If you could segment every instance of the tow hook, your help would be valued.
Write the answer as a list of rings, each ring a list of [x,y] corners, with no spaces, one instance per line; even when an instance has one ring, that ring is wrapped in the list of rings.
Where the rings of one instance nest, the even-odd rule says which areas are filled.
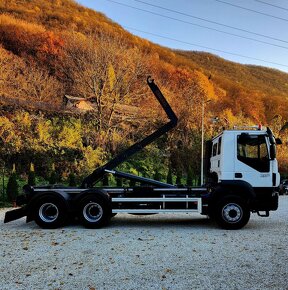
[[[265,214],[261,214],[258,210],[257,213],[257,215],[261,217],[269,217],[269,211],[265,211]]]

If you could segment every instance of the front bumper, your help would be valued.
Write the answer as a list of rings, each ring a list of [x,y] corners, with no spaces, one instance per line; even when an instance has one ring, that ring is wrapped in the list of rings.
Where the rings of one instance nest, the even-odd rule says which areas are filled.
[[[278,209],[278,206],[279,196],[278,192],[273,192],[271,195],[263,196],[260,199],[260,196],[253,201],[251,205],[251,209],[254,211],[274,211]]]

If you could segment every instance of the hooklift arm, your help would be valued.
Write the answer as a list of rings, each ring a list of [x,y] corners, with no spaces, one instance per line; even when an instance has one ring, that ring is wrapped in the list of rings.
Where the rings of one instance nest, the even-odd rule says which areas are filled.
[[[170,130],[177,125],[178,118],[177,117],[167,101],[156,84],[155,84],[153,79],[149,76],[147,79],[147,83],[155,96],[167,115],[170,121],[158,129],[154,132],[125,150],[125,151],[119,154],[107,163],[102,166],[98,168],[91,174],[84,179],[81,186],[83,188],[88,188],[93,186],[97,181],[101,180],[106,173],[116,167],[120,164],[126,160],[132,155],[136,153],[155,140]]]

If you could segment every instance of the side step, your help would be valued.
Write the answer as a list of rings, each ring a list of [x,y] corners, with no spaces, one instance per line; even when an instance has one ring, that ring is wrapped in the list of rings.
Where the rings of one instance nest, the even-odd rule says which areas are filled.
[[[265,214],[261,214],[258,210],[257,213],[257,215],[261,217],[269,217],[269,211],[265,211]]]

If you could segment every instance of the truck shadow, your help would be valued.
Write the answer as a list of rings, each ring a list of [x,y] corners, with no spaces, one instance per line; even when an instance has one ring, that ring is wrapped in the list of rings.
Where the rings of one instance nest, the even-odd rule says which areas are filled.
[[[119,229],[126,230],[130,228],[149,229],[173,229],[177,228],[186,229],[204,230],[209,229],[221,230],[217,224],[212,220],[205,216],[197,216],[185,215],[173,216],[161,214],[153,215],[139,215],[119,214],[111,219],[110,223],[102,228],[100,230]],[[268,230],[272,231],[276,228],[282,227],[283,229],[287,226],[287,221],[283,219],[272,220],[270,219],[265,220],[261,218],[261,220],[256,217],[251,219],[243,229],[251,231],[258,230],[256,231]],[[3,219],[0,226],[0,230],[8,231],[12,230],[15,231],[29,231],[42,230],[34,221],[26,223],[25,218],[23,218],[16,221],[5,224],[3,224]],[[47,231],[68,230],[73,230],[77,229],[90,230],[85,228],[76,220],[60,228],[61,229],[47,230]]]
[[[189,228],[194,227],[192,228],[204,229],[217,228],[217,225],[207,217],[193,217],[189,216],[185,217],[181,216],[179,217],[163,215],[136,215],[130,215],[126,214],[124,215],[120,214],[115,217],[111,219],[110,223],[102,228],[101,229],[116,229],[124,228],[122,229],[133,228],[141,228],[139,229],[152,228],[156,229],[163,228]],[[0,225],[0,230],[26,231],[43,230],[33,221],[26,223],[25,217],[16,221],[9,223]],[[46,230],[49,231],[55,231],[63,229],[67,230],[74,229],[86,229],[76,220],[72,222],[59,229]]]
[[[123,227],[136,228],[156,228],[154,229],[161,228],[177,228],[181,227],[192,228],[190,227],[197,228],[205,229],[212,228],[217,228],[217,225],[210,219],[206,217],[193,217],[189,216],[185,217],[181,216],[182,217],[170,217],[166,215],[150,216],[149,215],[145,216],[126,215],[124,216],[118,215],[112,219],[109,226],[111,228],[119,228]]]

